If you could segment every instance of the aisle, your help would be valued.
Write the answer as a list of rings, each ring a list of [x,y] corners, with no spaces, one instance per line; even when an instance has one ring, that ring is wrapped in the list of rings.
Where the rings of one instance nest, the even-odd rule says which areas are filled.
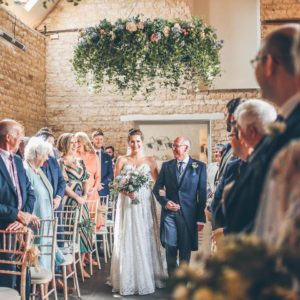
[[[87,280],[83,283],[80,282],[81,294],[81,300],[106,300],[115,299],[138,300],[136,299],[144,300],[148,300],[152,299],[161,300],[165,300],[169,299],[167,291],[164,289],[159,289],[153,294],[141,296],[129,296],[123,297],[118,294],[111,292],[111,287],[105,284],[107,278],[109,273],[110,264],[105,264],[104,261],[101,261],[102,267],[101,271],[94,268],[95,273],[92,278]],[[80,299],[76,297],[76,292],[74,295],[70,295],[69,300]],[[63,298],[62,294],[59,294],[59,300],[62,300]]]

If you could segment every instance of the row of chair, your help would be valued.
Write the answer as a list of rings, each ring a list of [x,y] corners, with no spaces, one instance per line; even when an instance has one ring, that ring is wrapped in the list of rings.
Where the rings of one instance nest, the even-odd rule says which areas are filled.
[[[68,300],[68,278],[72,278],[78,297],[81,297],[77,273],[77,265],[81,273],[82,282],[84,281],[83,272],[83,263],[81,259],[80,246],[79,224],[81,219],[82,207],[64,206],[63,211],[55,211],[52,219],[40,220],[40,225],[38,229],[33,229],[33,236],[30,230],[26,232],[12,232],[0,231],[0,235],[2,239],[2,245],[0,242],[0,254],[6,253],[11,253],[11,257],[18,257],[18,263],[11,259],[8,263],[1,259],[0,264],[13,264],[20,267],[20,271],[14,271],[0,270],[0,274],[21,275],[21,300],[25,299],[25,278],[28,256],[30,252],[28,249],[34,249],[34,247],[39,249],[39,260],[49,261],[50,265],[50,270],[38,266],[29,268],[31,272],[32,294],[32,299],[35,300],[37,293],[37,286],[39,286],[41,300],[47,299],[50,294],[54,294],[55,300],[57,300],[57,294],[55,282],[55,278],[61,277],[64,285],[64,299]],[[90,256],[90,260],[95,254],[99,269],[101,268],[97,244],[99,237],[102,237],[105,264],[112,253],[113,241],[113,234],[115,207],[115,201],[108,196],[97,200],[87,201],[88,206],[93,228],[91,228],[93,250]],[[58,251],[61,251],[65,260],[60,265],[61,273],[55,273],[55,259]],[[98,214],[102,214],[105,224],[99,228],[97,226]],[[13,244],[8,244],[6,240],[19,241],[22,234],[22,248],[18,247],[18,242]],[[93,274],[92,260],[90,262],[90,273]],[[0,292],[8,294],[8,290],[1,288]],[[52,288],[45,289],[50,283]],[[16,299],[20,299],[19,295]],[[11,300],[15,298],[9,298]]]

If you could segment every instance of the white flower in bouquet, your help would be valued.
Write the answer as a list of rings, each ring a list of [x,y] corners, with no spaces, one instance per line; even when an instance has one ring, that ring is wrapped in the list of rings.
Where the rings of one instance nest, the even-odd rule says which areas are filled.
[[[114,181],[110,185],[112,193],[115,194],[122,192],[131,193],[136,193],[143,187],[150,187],[151,177],[150,171],[146,168],[145,167],[141,167],[141,168],[134,170],[130,170],[126,169],[122,170],[121,174],[115,177]],[[136,198],[132,200],[132,204],[138,204],[139,200]]]

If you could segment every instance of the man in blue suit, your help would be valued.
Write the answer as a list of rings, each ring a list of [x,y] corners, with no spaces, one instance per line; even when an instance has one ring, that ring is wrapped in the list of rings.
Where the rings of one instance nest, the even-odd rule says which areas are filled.
[[[109,155],[105,153],[103,148],[104,142],[104,135],[102,131],[103,130],[97,130],[92,133],[92,142],[98,155],[100,160],[101,170],[101,180],[102,188],[99,192],[100,197],[101,196],[105,196],[109,195],[110,191],[109,190],[109,184],[113,179],[113,174],[112,159]]]
[[[33,189],[24,170],[22,160],[14,154],[18,149],[19,145],[24,134],[24,130],[22,125],[15,121],[10,119],[5,119],[0,121],[0,229],[17,230],[32,223],[38,225],[38,218],[30,214],[32,213],[35,201],[35,197]],[[15,288],[16,286],[16,278],[12,275],[0,275],[0,285],[3,286]],[[29,299],[30,277],[29,275],[27,278],[27,299]],[[9,259],[6,254],[1,254],[0,259]],[[0,244],[2,240],[0,239]]]
[[[197,222],[205,222],[204,210],[206,202],[206,189],[207,183],[206,166],[203,162],[193,159],[189,156],[190,144],[189,140],[184,137],[177,137],[174,141],[172,148],[175,159],[163,163],[161,170],[153,190],[156,198],[162,206],[161,223],[161,244],[165,247],[169,276],[173,273],[177,266],[177,255],[179,251],[179,261],[188,263],[190,261],[191,251],[198,250],[198,245]]]

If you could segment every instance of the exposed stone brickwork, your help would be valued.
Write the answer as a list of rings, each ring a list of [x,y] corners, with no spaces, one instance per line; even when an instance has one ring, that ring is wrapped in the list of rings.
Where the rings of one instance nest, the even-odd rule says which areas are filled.
[[[219,91],[203,92],[198,94],[190,93],[171,93],[165,90],[156,91],[146,102],[141,96],[130,101],[130,96],[117,94],[112,87],[105,87],[101,93],[97,95],[89,92],[87,87],[78,87],[71,69],[72,48],[78,42],[78,32],[65,32],[60,34],[58,39],[47,38],[47,83],[46,96],[48,125],[58,134],[67,131],[75,131],[82,130],[88,133],[97,128],[102,128],[107,136],[107,144],[113,144],[123,154],[126,150],[126,138],[128,129],[134,126],[134,122],[120,122],[120,115],[143,114],[183,114],[224,112],[227,101],[234,97],[257,97],[257,91]],[[99,20],[105,17],[113,21],[120,17],[126,17],[130,15],[143,14],[147,17],[179,18],[190,18],[190,10],[186,1],[169,0],[153,1],[146,0],[140,1],[131,1],[139,4],[133,8],[129,1],[112,0],[108,1],[102,0],[87,0],[80,3],[79,9],[64,1],[60,2],[56,8],[38,29],[43,30],[45,24],[48,31],[82,28],[97,24]],[[224,121],[212,121],[212,144],[226,140],[226,135]]]
[[[267,20],[278,19],[288,19],[299,18],[300,16],[300,2],[297,0],[261,0],[260,3],[261,20],[263,21]]]
[[[13,36],[13,35],[26,46],[26,51],[22,51],[3,39],[0,39],[0,101],[1,105],[0,110],[0,119],[5,118],[13,118],[24,124],[26,129],[26,134],[31,135],[37,131],[40,127],[45,126],[46,121],[45,90],[45,38],[39,33],[27,27],[13,16],[7,12],[4,8],[0,7],[0,29]]]
[[[171,93],[165,90],[160,90],[155,93],[146,101],[140,97],[130,100],[130,96],[117,94],[112,87],[106,86],[100,94],[96,94],[89,92],[88,88],[77,86],[70,62],[74,46],[79,38],[77,32],[62,32],[55,36],[47,36],[45,41],[42,36],[17,21],[16,26],[16,37],[22,41],[27,47],[27,51],[23,52],[9,45],[5,41],[0,41],[0,85],[1,105],[0,116],[16,118],[25,124],[28,134],[34,133],[38,127],[47,125],[53,128],[57,135],[63,132],[83,130],[89,133],[94,129],[101,128],[106,132],[107,144],[114,144],[121,153],[125,152],[126,136],[128,128],[134,126],[134,122],[121,122],[119,116],[133,114],[185,114],[217,112],[224,112],[226,103],[232,98],[237,97],[253,98],[259,96],[259,92],[255,90],[216,90],[208,92],[195,93]],[[138,1],[120,0],[84,0],[76,7],[66,1],[60,1],[53,11],[37,29],[43,32],[45,24],[48,31],[81,29],[97,24],[100,19],[106,18],[113,21],[120,17],[126,18],[131,15],[142,14],[146,17],[180,18],[187,19],[191,17],[190,0],[142,0]],[[296,18],[300,16],[300,4],[298,0],[261,0],[261,20]],[[226,141],[225,125],[223,120],[212,121],[212,144]],[[14,18],[4,10],[0,8],[0,28],[11,34],[13,30]],[[262,36],[275,29],[278,25],[262,25]]]

